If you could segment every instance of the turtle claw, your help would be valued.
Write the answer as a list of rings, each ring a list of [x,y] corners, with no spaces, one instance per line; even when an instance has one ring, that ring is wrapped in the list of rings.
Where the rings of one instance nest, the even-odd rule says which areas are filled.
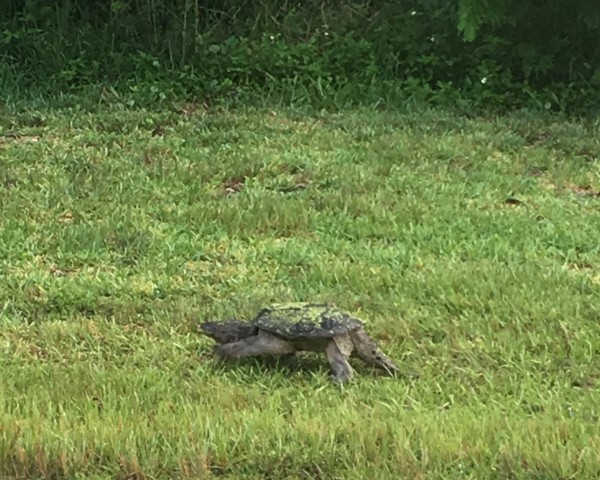
[[[331,374],[329,376],[330,381],[337,384],[342,385],[349,383],[351,379],[351,377],[347,375]]]

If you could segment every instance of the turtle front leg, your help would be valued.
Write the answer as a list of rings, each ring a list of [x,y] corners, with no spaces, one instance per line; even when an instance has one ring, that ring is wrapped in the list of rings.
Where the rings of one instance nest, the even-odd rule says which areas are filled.
[[[238,359],[257,356],[270,355],[284,355],[293,354],[295,351],[294,347],[286,341],[277,337],[271,335],[259,333],[258,335],[253,336],[234,342],[216,345],[214,350],[217,356],[223,359]]]
[[[353,375],[353,370],[348,361],[347,356],[343,354],[343,353],[335,341],[330,341],[326,348],[325,352],[333,373],[330,378],[337,383],[346,383],[350,381]]]

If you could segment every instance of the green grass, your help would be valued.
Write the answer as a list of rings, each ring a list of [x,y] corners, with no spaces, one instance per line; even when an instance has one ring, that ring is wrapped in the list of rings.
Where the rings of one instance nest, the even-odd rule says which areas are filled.
[[[105,108],[94,112],[46,109],[5,111],[0,120],[0,471],[2,478],[159,479],[167,478],[286,479],[592,479],[600,476],[600,364],[597,359],[600,348],[600,126],[520,114],[496,118],[468,119],[439,112],[395,114],[365,110],[313,115],[289,111],[212,112],[138,111]],[[211,341],[195,333],[196,324],[204,318],[249,317],[268,301],[329,300],[367,320],[369,331],[406,371],[419,371],[420,379],[386,377],[358,364],[356,380],[342,388],[329,383],[325,358],[307,354],[294,361],[257,360],[221,365],[211,359]]]

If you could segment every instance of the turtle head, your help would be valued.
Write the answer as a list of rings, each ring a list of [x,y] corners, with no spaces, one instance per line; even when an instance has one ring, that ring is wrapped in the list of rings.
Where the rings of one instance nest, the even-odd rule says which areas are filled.
[[[383,370],[392,375],[399,372],[399,368],[393,360],[385,354],[371,338],[370,338],[362,328],[356,330],[351,333],[351,337],[354,345],[354,353],[366,363],[372,366]]]
[[[389,374],[394,374],[399,372],[399,368],[395,362],[391,358],[386,355],[375,345],[370,352],[371,361],[372,365],[384,370]]]

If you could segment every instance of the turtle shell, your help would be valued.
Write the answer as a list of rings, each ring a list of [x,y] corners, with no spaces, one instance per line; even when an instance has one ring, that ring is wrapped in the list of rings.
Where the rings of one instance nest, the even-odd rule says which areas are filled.
[[[298,303],[292,304],[275,304],[262,309],[257,315],[253,321],[258,328],[288,339],[313,338],[330,338],[363,327],[363,322],[350,314],[330,304]]]

